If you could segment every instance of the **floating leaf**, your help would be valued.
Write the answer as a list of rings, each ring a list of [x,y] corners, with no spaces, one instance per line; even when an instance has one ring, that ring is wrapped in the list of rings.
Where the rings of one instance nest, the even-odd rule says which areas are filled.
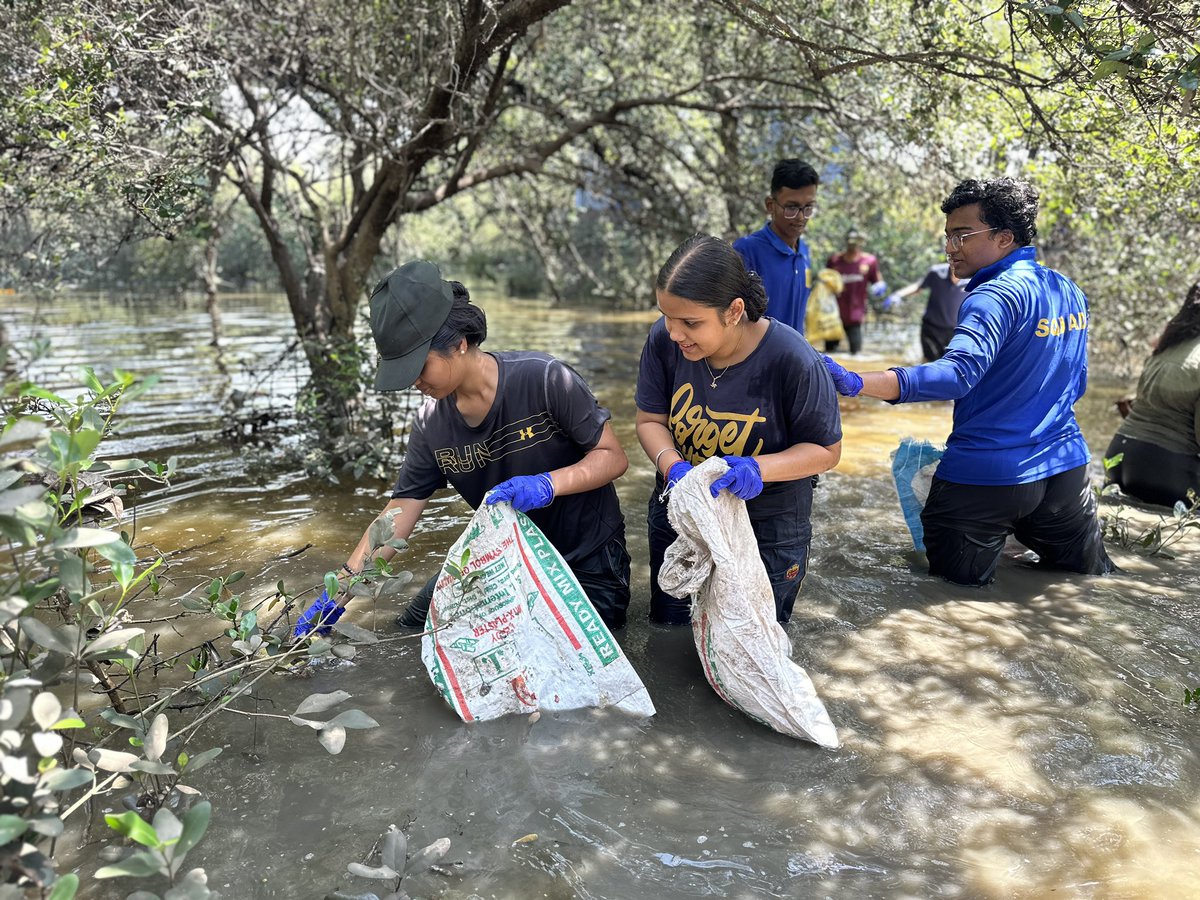
[[[340,690],[328,693],[314,693],[305,698],[294,711],[294,715],[299,716],[324,711],[350,698],[351,694],[343,690]]]
[[[339,621],[333,624],[334,629],[352,640],[365,644],[373,644],[379,641],[378,636],[366,629],[351,623]]]
[[[337,644],[332,647],[332,655],[341,659],[351,660],[355,658],[357,654],[357,649],[355,645],[351,644]]]
[[[322,729],[319,735],[319,741],[331,755],[336,755],[341,752],[345,744],[346,736],[346,731],[344,727],[340,726],[331,726]]]
[[[362,729],[378,727],[378,722],[359,709],[350,709],[340,713],[326,724],[326,727],[337,726],[353,729]]]
[[[516,845],[530,843],[538,840],[538,833],[529,833],[513,841],[512,847]]]
[[[410,859],[406,871],[410,873],[422,871],[433,864],[448,852],[451,846],[450,838],[443,837],[432,843],[421,850]]]
[[[381,860],[384,866],[390,868],[402,874],[405,868],[407,851],[407,836],[393,825],[384,835],[381,850]]]
[[[395,879],[400,877],[398,872],[392,868],[386,865],[378,867],[372,867],[359,863],[350,863],[347,867],[348,872],[353,875],[360,877],[379,880],[388,880]]]

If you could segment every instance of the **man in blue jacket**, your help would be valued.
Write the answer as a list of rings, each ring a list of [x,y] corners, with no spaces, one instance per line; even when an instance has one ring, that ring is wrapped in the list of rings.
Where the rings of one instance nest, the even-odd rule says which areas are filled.
[[[768,299],[767,314],[804,335],[806,307],[813,280],[810,252],[803,235],[809,221],[815,213],[819,176],[814,168],[798,159],[782,159],[773,168],[770,192],[763,203],[769,220],[761,229],[738,239],[733,245],[743,259],[747,269],[758,274],[764,285]]]
[[[1035,262],[1037,191],[1028,183],[1003,178],[987,181],[965,180],[943,201],[947,255],[955,278],[969,279],[959,321],[943,358],[923,365],[856,374],[825,358],[839,393],[850,397],[860,393],[892,402],[954,399],[953,427],[921,517],[930,571],[960,585],[990,584],[1006,540],[1010,534],[1039,555],[1042,565],[1085,574],[1106,574],[1115,570],[1104,548],[1087,470],[1090,453],[1072,410],[1086,389],[1088,309],[1086,296],[1070,279]]]

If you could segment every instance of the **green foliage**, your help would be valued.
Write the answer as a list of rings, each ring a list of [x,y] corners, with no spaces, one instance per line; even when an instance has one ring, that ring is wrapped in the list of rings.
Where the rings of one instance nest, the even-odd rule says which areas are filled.
[[[1195,491],[1188,490],[1187,502],[1177,500],[1170,517],[1160,515],[1154,524],[1145,526],[1132,522],[1124,506],[1118,501],[1112,511],[1101,515],[1101,524],[1104,538],[1125,550],[1149,557],[1175,558],[1175,554],[1170,548],[1178,543],[1192,530],[1200,530],[1200,498]],[[1097,490],[1097,497],[1104,500],[1121,494],[1116,483],[1110,483]],[[1120,464],[1123,454],[1103,459],[1106,472]]]

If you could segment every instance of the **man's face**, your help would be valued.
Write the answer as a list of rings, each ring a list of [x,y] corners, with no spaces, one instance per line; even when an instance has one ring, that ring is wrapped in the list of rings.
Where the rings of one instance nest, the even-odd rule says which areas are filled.
[[[846,244],[846,248],[848,252],[853,253],[861,251],[864,242],[861,235],[851,235],[847,237]]]
[[[766,198],[765,205],[772,230],[790,247],[795,248],[809,221],[811,215],[806,215],[806,207],[809,213],[816,212],[810,208],[816,201],[818,186],[814,184],[799,189],[783,188]],[[793,218],[788,218],[785,213],[798,210]]]
[[[1007,230],[993,230],[981,219],[979,203],[957,208],[947,215],[945,230],[946,242],[945,248],[952,274],[958,279],[968,279],[980,270],[1006,257],[1015,247],[1012,233]],[[962,242],[958,249],[951,245],[960,238]]]

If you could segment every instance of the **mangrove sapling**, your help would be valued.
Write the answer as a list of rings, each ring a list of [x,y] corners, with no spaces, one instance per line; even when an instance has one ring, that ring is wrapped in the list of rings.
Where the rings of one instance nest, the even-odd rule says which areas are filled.
[[[1176,501],[1169,518],[1160,514],[1156,523],[1144,527],[1132,521],[1120,499],[1120,488],[1114,483],[1108,483],[1096,491],[1098,500],[1103,501],[1115,497],[1116,509],[1101,516],[1103,534],[1105,539],[1126,550],[1148,557],[1175,558],[1175,553],[1170,548],[1182,541],[1189,529],[1200,529],[1200,498],[1193,489],[1188,491],[1187,501]],[[1121,462],[1123,453],[1104,459],[1105,470],[1111,469]]]
[[[430,868],[449,851],[451,843],[448,837],[440,838],[422,849],[409,858],[407,854],[407,836],[392,824],[379,843],[379,866],[373,866],[356,862],[348,864],[347,869],[350,874],[358,877],[392,882],[392,891],[377,900],[410,900],[410,896],[403,888],[404,879],[407,875]],[[326,896],[326,900],[349,900],[379,895],[350,895],[337,891]],[[373,851],[368,858],[375,857]]]

